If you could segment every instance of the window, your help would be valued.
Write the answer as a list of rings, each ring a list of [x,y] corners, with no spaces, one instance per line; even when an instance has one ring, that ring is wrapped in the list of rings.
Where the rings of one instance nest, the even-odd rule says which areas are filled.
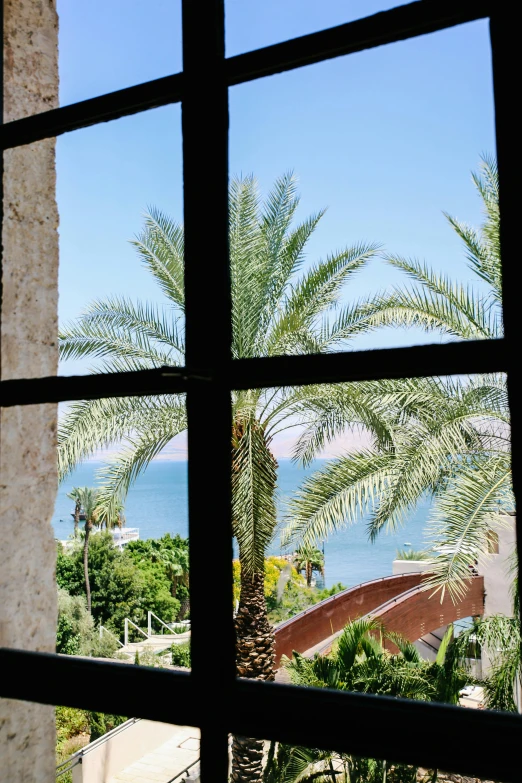
[[[189,525],[191,548],[192,673],[188,674],[141,669],[109,663],[12,650],[1,651],[2,696],[51,704],[61,704],[200,727],[202,782],[227,780],[229,733],[278,740],[477,774],[482,777],[514,781],[519,773],[517,740],[522,726],[520,717],[338,692],[317,691],[235,678],[235,657],[232,621],[230,428],[230,390],[370,379],[506,371],[511,401],[520,399],[520,383],[514,376],[519,331],[516,274],[516,207],[518,146],[512,114],[512,94],[507,87],[515,72],[516,28],[504,5],[466,0],[422,0],[360,20],[225,59],[223,0],[183,3],[183,72],[5,124],[2,128],[2,149],[9,149],[158,106],[181,102],[183,133],[186,320],[186,367],[75,377],[17,379],[1,382],[1,406],[166,393],[187,393],[189,464]],[[227,207],[228,167],[228,88],[254,79],[486,17],[490,17],[496,108],[497,145],[502,192],[502,240],[505,338],[496,340],[380,350],[318,355],[232,360]],[[206,269],[206,286],[201,285],[199,182],[207,182],[207,201],[213,204],[214,251]],[[522,438],[517,407],[513,406],[513,460],[515,492],[520,484]],[[209,547],[202,532],[208,519],[208,464],[212,464],[213,546]],[[213,652],[213,666],[219,677],[208,677],[208,638],[221,639]],[[73,672],[83,686],[73,691],[68,683]],[[461,742],[440,742],[441,729],[446,737],[460,736]],[[329,718],[312,723],[308,717],[315,712]],[[211,343],[205,324],[214,322]],[[213,439],[208,438],[208,421],[212,421]],[[517,541],[522,542],[521,522]]]

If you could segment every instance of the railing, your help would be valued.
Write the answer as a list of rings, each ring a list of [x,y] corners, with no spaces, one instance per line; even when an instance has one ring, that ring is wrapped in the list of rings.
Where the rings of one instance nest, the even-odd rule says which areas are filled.
[[[129,642],[128,635],[129,637],[129,624],[133,627],[148,640],[150,636],[146,633],[138,626],[132,621],[128,618],[125,618],[124,623],[124,646],[127,646]]]
[[[347,588],[327,598],[322,601],[307,608],[276,625],[275,629],[279,630],[295,621],[297,619],[317,611],[318,607],[322,607],[340,600],[349,593],[363,587],[373,584],[377,584],[384,581],[390,581],[395,579],[399,580],[405,576],[413,576],[415,572],[411,574],[394,574],[366,581]]]
[[[56,777],[58,779],[62,775],[72,770],[77,764],[81,764],[84,756],[123,731],[129,728],[141,719],[139,718],[131,718],[100,737],[78,751],[56,767]]]
[[[197,760],[193,762],[181,771],[174,776],[173,778],[169,779],[168,783],[174,783],[180,780],[180,778],[194,768],[201,762],[198,758]]]
[[[166,783],[175,783],[180,780],[181,777],[186,774],[191,770],[192,770],[200,763],[200,759],[197,759],[173,777]],[[229,753],[232,745],[232,740],[233,739],[229,738]]]
[[[152,636],[152,617],[153,617],[172,634],[173,632],[171,627],[158,617],[155,613],[148,609],[147,615],[148,621],[148,637]]]
[[[104,633],[112,637],[121,646],[119,647],[123,647],[125,646],[121,642],[116,635],[107,629],[102,625],[100,625],[99,628],[99,636],[101,640],[102,638]]]
[[[125,528],[121,529],[114,530],[112,534],[113,542],[115,546],[123,547],[127,543],[131,541],[139,540],[139,528]]]

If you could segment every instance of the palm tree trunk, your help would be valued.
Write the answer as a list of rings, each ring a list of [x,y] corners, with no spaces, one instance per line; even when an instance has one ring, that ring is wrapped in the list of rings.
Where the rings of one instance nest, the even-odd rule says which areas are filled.
[[[78,530],[80,518],[81,503],[77,500],[75,503],[74,518],[74,538],[76,539],[78,535]]]
[[[90,521],[86,521],[85,526],[85,534],[83,554],[84,574],[86,591],[87,601],[87,608],[89,613],[91,613],[91,594],[89,578],[88,565],[88,555],[89,537],[92,524]]]
[[[189,612],[190,608],[190,598],[185,596],[181,601],[179,612],[177,617],[178,621],[184,620]]]
[[[236,635],[237,669],[238,676],[266,680],[274,680],[275,642],[274,631],[268,620],[264,592],[264,574],[256,574],[250,579],[242,580],[239,606],[235,621]],[[262,739],[240,737],[234,736],[232,748],[232,766],[231,783],[251,783],[262,780],[263,768],[264,743]]]
[[[311,588],[312,576],[312,565],[311,561],[307,561],[306,564],[306,578],[307,586]]]

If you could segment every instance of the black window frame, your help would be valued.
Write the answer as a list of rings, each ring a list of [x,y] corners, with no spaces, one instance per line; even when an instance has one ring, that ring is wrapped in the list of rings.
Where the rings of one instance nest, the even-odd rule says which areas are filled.
[[[182,102],[186,297],[186,366],[117,374],[8,380],[0,382],[0,405],[4,407],[83,399],[180,392],[187,395],[189,454],[189,515],[192,635],[192,671],[188,674],[20,650],[0,649],[1,696],[49,704],[60,704],[200,727],[202,780],[223,783],[227,778],[229,732],[401,761],[507,781],[519,780],[518,738],[522,737],[522,717],[369,695],[325,691],[235,678],[232,614],[230,448],[231,390],[247,388],[466,373],[506,372],[512,416],[512,459],[515,494],[518,498],[522,472],[522,431],[516,401],[521,399],[515,352],[521,329],[517,321],[516,208],[518,149],[515,138],[518,128],[513,116],[518,28],[506,0],[420,0],[355,21],[226,59],[224,43],[224,0],[183,0],[183,72],[7,123],[0,128],[2,151],[156,107]],[[442,30],[479,19],[490,19],[498,164],[501,187],[501,233],[505,335],[502,339],[320,355],[231,360],[231,310],[228,252],[228,87],[386,44]],[[214,214],[212,260],[200,252],[199,182],[205,181],[206,199]],[[209,494],[212,498],[212,539],[206,540]],[[522,523],[517,520],[518,557],[522,555]],[[205,327],[213,322],[211,345]],[[208,437],[208,421],[212,421],[212,438]],[[219,639],[210,652],[209,639]]]

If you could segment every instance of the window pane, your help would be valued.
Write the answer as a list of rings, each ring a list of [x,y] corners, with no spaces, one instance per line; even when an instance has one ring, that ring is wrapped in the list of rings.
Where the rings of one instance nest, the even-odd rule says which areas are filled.
[[[59,783],[73,783],[80,764],[83,780],[108,780],[116,782],[134,780],[153,780],[157,783],[169,783],[176,776],[188,769],[195,773],[199,763],[199,729],[153,721],[109,715],[102,713],[66,707],[56,707],[56,776]]]
[[[519,620],[514,604],[516,534],[510,460],[510,432],[504,375],[396,380],[237,392],[233,398],[233,489],[236,560],[234,567],[238,675],[312,686],[516,711],[520,703]]]
[[[236,357],[376,348],[495,336],[501,334],[499,249],[497,244],[498,206],[489,38],[486,24],[480,22],[338,59],[232,88],[231,103],[232,251],[235,316],[235,353]],[[477,172],[481,181],[470,180],[470,171]]]
[[[181,71],[181,3],[177,0],[154,0],[145,4],[120,0],[113,0],[109,3],[98,0],[77,0],[73,3],[62,0],[58,3],[59,34],[60,105],[65,105]]]
[[[265,741],[263,747],[267,757],[267,779],[276,781],[289,779],[294,770],[299,770],[305,780],[312,776],[327,780],[336,780],[340,783],[350,782],[365,783],[381,783],[384,779],[389,783],[457,783],[480,783],[478,778],[435,769],[430,769],[392,761],[358,756],[348,753],[340,753]],[[487,783],[501,783],[497,780]]]
[[[358,0],[347,3],[340,0],[328,0],[319,4],[313,0],[287,0],[283,3],[272,0],[263,3],[238,0],[226,0],[226,32],[227,56],[234,55],[355,20],[395,7],[398,3],[391,0]]]
[[[60,220],[59,322],[62,332],[60,373],[67,374],[140,369],[170,364],[183,364],[183,264],[180,106],[171,106],[143,113],[62,136],[57,140],[57,198]]]
[[[59,419],[59,460],[61,481],[52,518],[52,526],[57,545],[58,627],[57,650],[68,654],[110,658],[151,666],[190,668],[190,617],[187,488],[186,414],[184,395],[163,395],[155,397],[113,398],[88,402],[81,401],[64,406]]]
[[[80,781],[123,783],[130,780],[149,781],[168,783],[185,772],[195,775],[199,770],[200,730],[195,727],[160,722],[66,706],[53,706],[24,701],[0,700],[3,727],[6,732],[3,736],[2,774],[4,780],[18,780],[23,773],[28,778],[36,767],[50,780],[55,778],[60,783],[73,783]]]

